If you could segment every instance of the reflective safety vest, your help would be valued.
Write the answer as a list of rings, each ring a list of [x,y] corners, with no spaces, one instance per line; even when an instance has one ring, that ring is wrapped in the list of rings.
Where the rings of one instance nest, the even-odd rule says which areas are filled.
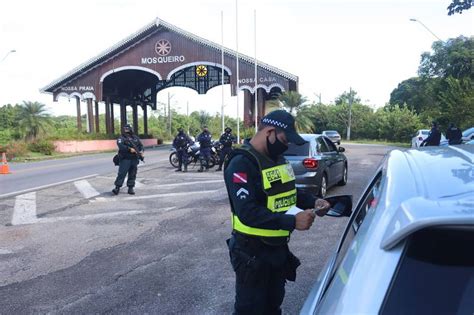
[[[240,148],[233,151],[232,157],[239,154],[242,154],[257,162],[262,181],[262,187],[266,197],[265,203],[267,208],[273,212],[285,212],[297,204],[297,192],[295,186],[295,176],[290,163],[283,160],[278,164],[263,156],[248,145],[245,145]],[[238,216],[233,213],[232,218],[232,223],[233,229],[244,234],[266,237],[288,237],[291,233],[287,230],[275,230],[251,227],[246,225],[239,220]]]

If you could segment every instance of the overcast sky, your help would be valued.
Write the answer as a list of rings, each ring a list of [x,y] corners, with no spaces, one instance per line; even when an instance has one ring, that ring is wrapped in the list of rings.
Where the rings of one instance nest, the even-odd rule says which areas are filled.
[[[257,59],[299,76],[300,92],[310,100],[315,100],[317,94],[321,94],[323,103],[333,102],[338,95],[352,87],[364,102],[374,107],[383,106],[389,99],[391,91],[402,81],[416,75],[421,53],[430,50],[435,37],[418,23],[408,21],[415,17],[443,40],[461,35],[472,36],[474,28],[474,9],[448,17],[446,8],[451,1],[434,0],[239,0],[239,51],[254,57],[254,10],[257,10]],[[221,11],[224,11],[224,45],[234,50],[236,46],[235,0],[175,0],[171,1],[125,0],[85,0],[78,2],[51,0],[33,1],[18,0],[2,2],[0,13],[0,60],[12,49],[17,50],[0,63],[0,105],[19,103],[24,100],[46,103],[52,115],[75,114],[75,102],[64,99],[53,103],[52,95],[39,93],[39,89],[151,22],[157,17],[188,31],[217,43],[221,42]],[[172,93],[173,106],[182,113],[186,113],[186,102],[191,110],[220,111],[221,90],[217,88],[202,96],[186,88],[171,88],[157,94],[160,101],[166,101],[168,92]],[[236,116],[235,97],[231,97],[227,87],[225,101],[227,115]]]

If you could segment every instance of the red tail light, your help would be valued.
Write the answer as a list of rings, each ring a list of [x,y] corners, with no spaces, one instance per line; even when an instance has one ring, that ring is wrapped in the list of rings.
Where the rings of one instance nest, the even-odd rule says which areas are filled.
[[[423,138],[421,137],[418,138],[419,141],[423,141]]]
[[[318,167],[318,160],[317,160],[313,158],[307,158],[303,160],[303,164],[305,168],[310,169],[314,169]]]

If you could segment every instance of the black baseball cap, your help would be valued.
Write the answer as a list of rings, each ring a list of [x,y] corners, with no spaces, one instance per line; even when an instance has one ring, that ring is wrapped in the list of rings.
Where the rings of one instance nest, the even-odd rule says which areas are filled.
[[[273,126],[283,130],[289,143],[293,143],[297,145],[302,145],[307,142],[298,134],[295,128],[295,120],[293,116],[285,110],[276,110],[269,113],[261,119],[261,123],[269,126]]]

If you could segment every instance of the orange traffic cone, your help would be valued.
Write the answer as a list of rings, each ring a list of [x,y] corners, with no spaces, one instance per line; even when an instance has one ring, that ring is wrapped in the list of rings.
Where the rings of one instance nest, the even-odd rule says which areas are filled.
[[[2,155],[2,164],[0,168],[0,174],[8,174],[10,173],[9,168],[6,157],[6,155],[4,152]]]

